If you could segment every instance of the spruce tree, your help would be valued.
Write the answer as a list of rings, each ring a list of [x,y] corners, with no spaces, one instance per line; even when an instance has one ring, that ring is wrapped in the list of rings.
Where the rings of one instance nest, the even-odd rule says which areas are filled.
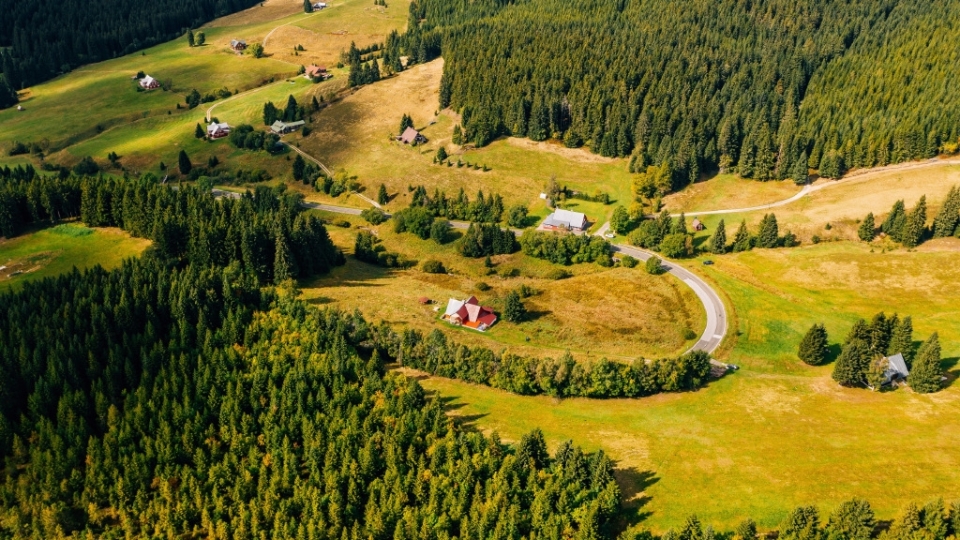
[[[264,125],[269,126],[273,124],[278,118],[279,112],[276,107],[272,102],[268,102],[264,104],[263,113],[263,117]]]
[[[809,365],[820,365],[824,363],[827,357],[828,351],[828,336],[823,324],[814,324],[806,334],[799,344],[798,357],[804,362]]]
[[[444,147],[441,146],[437,151],[436,156],[436,160],[437,162],[442,164],[448,157],[447,153]]]
[[[926,233],[926,197],[922,196],[918,202],[917,206],[911,211],[906,221],[906,225],[903,232],[901,241],[905,247],[915,247],[922,242]]]
[[[732,248],[733,252],[742,252],[752,250],[752,240],[749,234],[745,220],[743,220],[734,237]]]
[[[880,312],[873,317],[869,329],[869,338],[868,342],[872,354],[877,355],[884,355],[888,349],[891,336],[891,327],[890,322],[886,317],[884,313]]]
[[[273,279],[275,283],[279,283],[288,279],[296,278],[296,264],[288,242],[282,232],[277,232],[275,239],[275,246],[273,272]]]
[[[685,214],[681,213],[679,217],[674,221],[671,227],[670,234],[687,234],[687,229],[686,225]]]
[[[832,378],[841,385],[849,387],[862,386],[866,385],[866,375],[869,368],[870,358],[869,348],[863,340],[859,339],[854,339],[844,345],[834,367]]]
[[[201,46],[205,44],[205,36],[204,32],[198,32],[195,38],[195,42],[196,46]]]
[[[958,222],[960,222],[960,188],[954,184],[951,188],[940,210],[934,220],[933,229],[933,238],[940,238],[952,236],[957,229]]]
[[[526,309],[519,295],[516,291],[510,291],[506,296],[503,316],[506,321],[516,323],[522,321],[526,314]]]
[[[867,215],[858,228],[858,237],[865,242],[869,242],[873,240],[875,236],[875,228],[876,230],[875,219],[872,212]]]
[[[941,349],[938,336],[935,331],[919,348],[908,378],[908,383],[915,392],[922,393],[931,393],[939,391],[942,387]]]
[[[198,122],[195,129],[195,138],[201,139],[205,137],[206,133],[202,127]]]
[[[313,5],[311,1],[312,0],[304,0],[303,5],[304,14],[305,13],[312,13],[313,11]]]
[[[827,537],[831,539],[856,540],[871,540],[876,523],[874,512],[868,502],[862,499],[854,499],[843,503],[831,514],[826,527]]]
[[[790,175],[791,179],[798,185],[803,185],[807,183],[809,179],[809,172],[808,163],[809,159],[805,150],[794,163]]]
[[[913,337],[912,320],[910,316],[907,316],[892,326],[891,337],[888,347],[887,354],[889,356],[897,354],[902,354],[908,367],[912,365],[913,357]]]
[[[725,222],[721,219],[714,231],[714,232],[709,241],[709,248],[712,253],[717,254],[723,254],[726,250],[726,243]]]
[[[6,75],[0,72],[0,110],[10,107],[18,103],[19,99],[17,93],[9,83]]]
[[[893,206],[889,214],[881,225],[881,231],[896,241],[901,241],[906,221],[905,205],[903,200],[898,200]]]
[[[292,174],[294,179],[298,181],[303,181],[306,166],[306,162],[300,154],[297,154],[293,162],[292,167]]]
[[[178,157],[178,166],[180,173],[184,175],[188,175],[192,169],[192,164],[185,150],[180,150]]]
[[[389,196],[385,185],[381,183],[378,189],[377,200],[378,204],[383,205],[387,204],[389,201]]]
[[[778,246],[779,236],[778,226],[775,215],[771,213],[764,216],[761,222],[757,237],[757,243],[758,247],[767,248],[774,248]]]
[[[870,327],[864,319],[859,319],[854,324],[845,339],[844,344],[850,343],[852,341],[857,340],[861,340],[868,343],[870,339]]]
[[[195,45],[195,37],[193,32],[192,29],[188,29],[187,38],[189,48],[190,47],[194,47]]]

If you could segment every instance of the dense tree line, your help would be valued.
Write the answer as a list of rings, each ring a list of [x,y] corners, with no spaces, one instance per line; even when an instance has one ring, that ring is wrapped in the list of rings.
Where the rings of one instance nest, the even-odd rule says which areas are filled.
[[[603,266],[612,266],[611,248],[610,243],[601,237],[583,234],[545,232],[533,230],[527,230],[520,236],[519,241],[522,252],[526,255],[547,260],[557,264],[567,265],[571,264],[595,262]]]
[[[283,149],[279,142],[281,138],[276,134],[271,132],[255,130],[250,124],[241,124],[231,129],[228,139],[235,148],[256,151],[262,150],[272,154],[280,152]],[[305,176],[301,171],[301,179]]]
[[[462,256],[474,258],[487,257],[494,255],[501,255],[515,253],[519,248],[516,235],[511,229],[501,229],[497,224],[471,223],[464,235],[459,241],[457,247],[458,251]]]
[[[956,236],[960,237],[960,188],[952,186],[931,226],[927,226],[927,209],[926,196],[922,196],[914,208],[908,212],[903,200],[896,201],[877,231],[875,214],[870,213],[862,220],[858,229],[858,237],[865,242],[873,241],[878,232],[910,248],[915,247],[929,239]]]
[[[675,392],[695,389],[705,384],[710,374],[710,359],[708,354],[700,351],[689,353],[676,358],[655,360],[651,362],[640,360],[630,363],[613,362],[603,359],[590,363],[577,362],[568,353],[558,359],[527,357],[506,353],[500,355],[487,348],[478,347],[472,348],[449,341],[443,333],[436,330],[425,336],[415,330],[405,330],[399,335],[382,323],[373,333],[375,346],[385,355],[397,359],[401,364],[433,374],[485,385],[523,395],[537,395],[544,394],[559,397],[579,396],[600,398],[639,397],[664,392]]]
[[[368,263],[389,268],[402,268],[414,265],[416,261],[409,261],[399,254],[392,252],[388,252],[382,244],[382,241],[372,233],[368,231],[360,231],[355,238],[354,252],[354,256],[357,260]]]
[[[584,145],[605,156],[630,156],[632,172],[646,172],[648,166],[666,167],[669,190],[694,181],[706,170],[735,170],[745,177],[762,180],[789,178],[805,183],[811,166],[825,176],[838,177],[846,168],[877,165],[932,156],[956,145],[960,123],[960,95],[950,89],[960,86],[960,74],[950,69],[959,29],[947,23],[960,15],[960,7],[950,2],[892,0],[836,2],[811,0],[709,1],[638,0],[571,2],[544,0],[527,2],[422,0],[411,6],[410,48],[425,40],[439,40],[445,62],[439,105],[455,107],[462,115],[462,139],[481,146],[504,134],[543,140],[556,137],[572,148]]]
[[[431,197],[424,186],[419,185],[412,188],[411,207],[422,207],[428,210],[434,217],[445,217],[452,220],[475,222],[498,223],[503,219],[504,205],[502,197],[497,193],[486,197],[482,190],[478,191],[476,198],[472,202],[461,187],[454,199],[449,197],[437,187]]]
[[[250,7],[257,2],[248,0],[161,0],[150,4],[115,0],[96,0],[92,2],[40,0],[17,1],[1,0],[0,8],[0,60],[3,77],[16,90],[44,81],[81,65],[116,57],[177,38],[188,28],[197,27],[212,19]],[[0,82],[0,105],[2,105],[3,86]]]
[[[110,273],[98,268],[26,284],[21,293],[0,295],[0,370],[4,381],[0,403],[0,452],[5,466],[0,481],[0,534],[4,537],[201,537],[213,539],[298,538],[464,538],[579,535],[585,537],[612,537],[611,522],[619,507],[619,491],[612,475],[613,463],[601,452],[588,455],[566,442],[551,456],[539,431],[523,437],[515,447],[506,447],[496,438],[460,429],[446,415],[441,399],[429,399],[416,381],[385,372],[377,354],[365,360],[353,348],[370,339],[368,326],[359,315],[317,310],[283,292],[264,290],[234,262],[225,267],[190,265],[180,271],[149,255]]]

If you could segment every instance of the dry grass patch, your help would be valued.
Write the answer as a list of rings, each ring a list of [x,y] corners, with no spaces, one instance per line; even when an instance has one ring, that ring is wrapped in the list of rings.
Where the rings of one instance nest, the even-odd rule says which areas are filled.
[[[251,25],[276,20],[303,12],[303,2],[299,0],[265,0],[261,4],[240,12],[217,19],[208,24],[204,28],[233,27]]]
[[[665,208],[675,213],[716,210],[734,208],[744,208],[773,203],[793,196],[801,189],[791,181],[777,181],[761,182],[754,180],[744,179],[732,174],[721,174],[706,181],[695,183],[678,192],[666,196],[663,201]]]

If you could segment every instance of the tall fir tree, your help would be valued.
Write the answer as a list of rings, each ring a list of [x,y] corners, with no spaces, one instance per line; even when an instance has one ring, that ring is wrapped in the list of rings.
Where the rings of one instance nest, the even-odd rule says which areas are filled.
[[[912,317],[906,316],[898,321],[892,326],[891,337],[887,351],[887,355],[902,354],[908,366],[912,366],[914,356],[913,353],[913,338]]]
[[[881,231],[898,242],[902,240],[902,237],[906,223],[906,214],[904,200],[898,200],[893,206],[889,214],[881,225]]]
[[[922,196],[915,207],[910,213],[906,221],[906,225],[903,232],[901,241],[905,247],[915,247],[922,242],[926,234],[926,197]]]
[[[387,190],[384,184],[382,182],[378,189],[377,200],[378,204],[383,205],[387,204],[389,202],[389,198]]]
[[[866,376],[869,368],[871,357],[867,343],[861,339],[853,339],[844,345],[834,367],[832,378],[842,386],[853,387],[866,385]]]
[[[858,237],[865,242],[869,242],[873,240],[876,234],[875,230],[876,230],[875,219],[872,212],[867,215],[858,228]]]
[[[940,210],[934,220],[933,227],[933,238],[939,238],[948,237],[954,235],[960,222],[960,188],[954,184],[951,188]]]
[[[764,216],[761,222],[757,237],[757,246],[764,248],[774,248],[778,246],[779,240],[779,233],[777,221],[775,215],[771,213]]]
[[[799,344],[798,357],[806,364],[815,366],[823,364],[826,361],[828,352],[828,336],[823,324],[814,324],[806,334]]]
[[[734,236],[732,248],[733,253],[748,251],[753,247],[752,241],[745,220],[743,220]]]
[[[908,378],[909,385],[917,393],[931,393],[939,391],[942,387],[941,347],[939,341],[938,333],[934,332],[919,348]]]
[[[717,225],[708,243],[710,251],[715,254],[723,254],[726,250],[726,242],[725,223],[722,218]]]
[[[315,10],[313,10],[313,5],[311,0],[304,0],[303,5],[303,9],[304,13],[311,13]]]
[[[809,158],[805,150],[803,151],[799,157],[794,163],[790,175],[791,179],[798,185],[803,185],[809,182],[809,171],[808,164]]]
[[[178,167],[181,174],[187,175],[191,172],[192,168],[192,164],[185,150],[180,150],[178,157]]]
[[[188,46],[190,47],[194,47],[195,45],[195,37],[193,32],[192,29],[188,29],[187,36]]]
[[[206,133],[201,124],[197,123],[194,134],[195,138],[201,139],[205,137]]]

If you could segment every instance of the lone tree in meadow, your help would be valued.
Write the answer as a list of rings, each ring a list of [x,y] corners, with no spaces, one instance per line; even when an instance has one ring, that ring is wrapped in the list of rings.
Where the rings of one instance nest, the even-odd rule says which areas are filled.
[[[806,334],[800,343],[798,353],[798,357],[807,364],[815,366],[823,364],[826,359],[828,351],[828,336],[823,324],[814,324]]]
[[[865,242],[869,242],[873,240],[876,234],[875,230],[876,228],[875,219],[872,212],[867,215],[858,228],[858,237]]]
[[[775,215],[771,213],[764,216],[761,222],[757,237],[757,246],[763,248],[774,248],[778,246],[779,236],[779,231],[777,221]]]
[[[295,180],[300,181],[304,180],[304,175],[306,168],[306,162],[300,154],[297,154],[293,162],[292,167],[292,174]]]
[[[713,234],[710,238],[708,245],[711,252],[715,254],[723,254],[726,250],[726,241],[725,222],[721,218],[721,220],[716,227]]]
[[[389,196],[385,185],[381,183],[378,189],[377,200],[378,204],[383,205],[389,203]]]
[[[942,375],[941,362],[941,350],[938,335],[935,331],[921,346],[917,352],[908,380],[911,387],[916,393],[931,393],[939,391],[942,387],[941,380]]]
[[[436,161],[439,163],[443,163],[448,157],[448,155],[444,147],[441,146],[438,150],[436,154]]]
[[[198,32],[196,35],[195,42],[196,46],[201,46],[205,44],[205,36],[204,32]]]
[[[185,150],[180,150],[178,157],[178,166],[180,173],[184,175],[188,175],[192,169],[192,164]]]
[[[665,270],[663,266],[660,258],[655,256],[651,256],[645,263],[645,269],[649,274],[654,275],[658,275],[663,274]]]
[[[503,316],[506,321],[516,323],[522,321],[525,317],[527,312],[519,294],[515,291],[510,291],[505,299],[504,311]]]
[[[206,133],[202,127],[199,123],[197,123],[195,131],[195,138],[201,139],[205,137]]]
[[[254,43],[250,45],[249,50],[251,54],[254,58],[262,58],[264,54],[264,46],[260,43]]]
[[[627,210],[624,206],[620,205],[615,208],[610,221],[611,228],[615,234],[624,234],[628,232],[630,224],[630,216]]]
[[[312,0],[304,0],[303,4],[303,8],[305,13],[312,13],[313,11],[313,5],[311,1]]]
[[[187,38],[189,48],[190,47],[194,47],[195,45],[195,37],[193,32],[192,29],[188,29]]]
[[[732,248],[733,252],[738,252],[749,251],[753,247],[752,242],[745,220],[743,220],[740,225],[734,237]]]

